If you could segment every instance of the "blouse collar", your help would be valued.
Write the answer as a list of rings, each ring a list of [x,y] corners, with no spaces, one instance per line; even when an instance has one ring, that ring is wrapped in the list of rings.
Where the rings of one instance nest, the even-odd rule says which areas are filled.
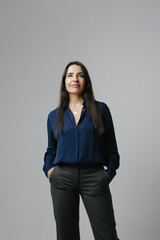
[[[82,103],[84,109],[85,106],[86,108],[86,101],[84,99]],[[68,103],[66,103],[65,106],[66,109],[68,107]]]

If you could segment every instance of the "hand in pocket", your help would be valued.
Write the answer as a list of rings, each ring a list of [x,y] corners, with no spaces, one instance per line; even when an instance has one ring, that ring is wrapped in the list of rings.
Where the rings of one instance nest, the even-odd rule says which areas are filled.
[[[49,169],[47,173],[47,176],[49,180],[51,174],[55,167],[54,167],[50,169]]]

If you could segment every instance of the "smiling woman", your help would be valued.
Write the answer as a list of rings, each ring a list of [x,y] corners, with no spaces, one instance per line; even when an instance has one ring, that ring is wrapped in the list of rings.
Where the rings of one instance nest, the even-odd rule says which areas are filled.
[[[77,93],[79,95],[83,92],[85,84],[85,80],[80,66],[76,65],[70,65],[72,66],[68,66],[70,67],[68,68],[66,77],[65,81],[65,85],[68,92],[68,93],[72,93],[76,94]],[[75,99],[73,99],[72,102],[74,102],[73,100]]]
[[[65,85],[66,89],[70,95],[70,100],[69,107],[71,111],[72,111],[75,116],[76,114],[75,118],[76,126],[78,122],[80,117],[80,114],[82,110],[82,106],[83,98],[80,103],[81,104],[77,103],[76,102],[76,96],[80,99],[79,96],[83,91],[85,86],[85,80],[80,66],[76,65],[72,65],[68,68],[65,81]],[[73,92],[74,94],[74,95],[72,94]],[[75,95],[76,93],[77,95]],[[79,102],[79,100],[77,101]]]
[[[110,110],[106,103],[95,100],[92,88],[92,84],[87,69],[82,63],[76,61],[68,64],[65,69],[63,74],[60,91],[60,99],[59,106],[53,110],[48,115],[47,123],[48,135],[48,146],[44,156],[44,161],[43,170],[49,180],[57,231],[57,240],[71,239],[80,240],[79,225],[79,199],[81,195],[84,204],[87,211],[95,239],[98,240],[118,240],[111,194],[109,184],[116,175],[116,171],[119,167],[119,161],[120,157],[118,151],[113,122]],[[107,169],[103,168],[107,165]]]

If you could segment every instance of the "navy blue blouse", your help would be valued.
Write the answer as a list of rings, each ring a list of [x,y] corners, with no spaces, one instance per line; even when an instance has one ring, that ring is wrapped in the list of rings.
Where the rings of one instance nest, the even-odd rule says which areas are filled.
[[[67,104],[65,105],[64,114],[64,121],[63,134],[61,133],[61,129],[59,124],[58,135],[58,140],[55,139],[55,134],[57,113],[58,107],[50,112],[48,115],[47,123],[48,139],[48,146],[46,151],[44,155],[44,161],[43,170],[47,178],[48,170],[58,164],[62,164],[64,163],[77,165],[91,164],[91,165],[95,164],[107,166],[108,167],[104,170],[108,173],[112,180],[116,173],[116,171],[119,167],[120,154],[119,156],[117,145],[113,123],[111,113],[109,107],[104,102],[96,101],[100,110],[101,115],[104,126],[106,132],[101,135],[97,134],[90,114],[87,110],[86,102],[83,100],[83,106],[78,124],[76,125],[73,113]]]

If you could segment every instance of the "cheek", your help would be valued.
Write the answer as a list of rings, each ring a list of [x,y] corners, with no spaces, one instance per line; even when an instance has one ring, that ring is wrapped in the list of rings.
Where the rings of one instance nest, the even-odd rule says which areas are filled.
[[[67,79],[65,81],[66,86],[69,86],[70,85],[70,81],[71,80]]]
[[[83,89],[85,86],[85,79],[82,83]]]

